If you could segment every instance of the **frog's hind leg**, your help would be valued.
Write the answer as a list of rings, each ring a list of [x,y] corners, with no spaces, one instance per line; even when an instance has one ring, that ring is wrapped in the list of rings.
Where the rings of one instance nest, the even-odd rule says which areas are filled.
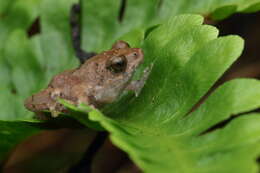
[[[96,55],[94,52],[87,52],[83,50],[82,51],[81,44],[81,17],[80,19],[81,13],[81,9],[80,4],[74,4],[71,9],[70,14],[70,20],[71,32],[73,48],[74,48],[77,57],[80,61],[82,65],[87,59],[88,59]]]

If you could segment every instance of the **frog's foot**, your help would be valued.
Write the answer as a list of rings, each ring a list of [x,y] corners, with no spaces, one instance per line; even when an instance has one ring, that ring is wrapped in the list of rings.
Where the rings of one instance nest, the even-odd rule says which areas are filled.
[[[50,109],[51,116],[54,118],[58,117],[60,113],[61,112],[54,110],[56,109]]]
[[[149,65],[151,66],[146,67],[144,71],[143,70],[143,75],[141,79],[133,81],[128,85],[126,89],[132,91],[136,92],[135,93],[135,95],[137,98],[140,93],[145,84],[145,83],[148,78],[153,67],[153,64]]]

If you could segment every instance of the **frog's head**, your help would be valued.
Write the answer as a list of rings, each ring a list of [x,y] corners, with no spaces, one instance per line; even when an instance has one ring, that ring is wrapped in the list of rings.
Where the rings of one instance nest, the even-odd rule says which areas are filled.
[[[106,69],[111,73],[113,78],[116,78],[120,76],[130,75],[134,75],[133,74],[138,66],[143,62],[143,53],[141,49],[139,48],[130,48],[128,44],[126,42],[122,41],[117,41],[113,46],[111,51],[109,51],[105,52],[109,55],[106,61]]]
[[[114,101],[122,92],[127,86],[131,80],[133,75],[137,68],[143,61],[144,58],[142,50],[139,48],[130,48],[126,42],[122,41],[117,41],[113,46],[111,50],[102,53],[94,57],[84,64],[85,68],[92,69],[96,69],[92,77],[94,78],[95,83],[93,87],[94,88],[93,95],[95,102],[106,103],[110,103]]]

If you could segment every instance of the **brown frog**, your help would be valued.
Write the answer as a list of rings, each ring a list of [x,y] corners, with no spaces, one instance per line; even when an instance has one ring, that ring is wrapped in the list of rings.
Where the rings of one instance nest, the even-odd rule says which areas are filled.
[[[56,100],[60,98],[67,100],[73,104],[77,105],[80,103],[84,103],[93,107],[99,108],[106,104],[114,102],[124,90],[133,90],[137,92],[142,88],[147,77],[147,72],[145,72],[142,80],[136,81],[131,81],[133,75],[136,69],[143,61],[143,51],[139,48],[130,48],[126,42],[122,41],[118,41],[113,45],[112,49],[101,53],[85,61],[79,68],[65,71],[53,77],[47,88],[37,93],[26,99],[25,106],[28,110],[38,113],[46,110],[51,112],[53,116],[57,116],[57,112],[62,112],[66,113],[67,109]]]

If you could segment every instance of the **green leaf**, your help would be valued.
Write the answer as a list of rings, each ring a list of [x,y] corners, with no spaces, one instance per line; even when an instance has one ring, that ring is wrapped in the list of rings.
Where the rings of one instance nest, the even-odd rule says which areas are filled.
[[[224,19],[234,13],[239,12],[254,12],[260,10],[260,0],[252,0],[248,1],[240,0],[187,0],[151,0],[147,1],[133,0],[126,0],[125,10],[122,17],[122,20],[119,20],[121,5],[120,1],[116,0],[83,0],[82,20],[83,28],[82,27],[83,46],[85,50],[98,52],[109,49],[114,42],[119,38],[134,29],[143,30],[146,28],[159,24],[168,19],[169,17],[181,14],[192,13],[198,14],[218,20]]]
[[[87,127],[89,127],[89,128],[101,131],[102,131],[106,130],[97,122],[94,122],[90,120],[89,119],[87,115],[86,117],[86,112],[89,112],[93,109],[89,107],[87,107],[83,104],[82,106],[81,104],[77,107],[74,105],[72,105],[68,102],[66,100],[60,99],[59,102],[71,110],[70,114],[72,114],[74,118],[80,122]],[[74,111],[75,110],[77,111]],[[78,111],[79,110],[81,111]]]
[[[40,129],[36,125],[36,124],[33,125],[29,123],[23,122],[10,122],[0,121],[0,140],[1,138],[0,147],[0,160],[6,159],[5,158],[10,150],[15,147],[15,146],[26,138],[37,133]]]
[[[105,116],[99,111],[85,106],[85,110],[89,114],[85,118],[98,122],[111,133],[111,138],[114,143],[128,153],[144,172],[155,173],[161,172],[192,173],[228,173],[232,172],[245,173],[257,172],[256,158],[260,155],[260,113],[247,113],[260,107],[260,81],[253,79],[239,79],[228,82],[221,86],[208,97],[205,102],[194,111],[191,111],[232,63],[240,56],[243,48],[243,40],[237,36],[217,37],[218,31],[213,26],[202,25],[203,17],[195,15],[181,15],[172,18],[149,33],[142,46],[146,61],[139,71],[153,62],[153,69],[139,97],[129,97],[103,110]],[[237,114],[244,114],[243,116],[233,119],[221,128],[210,130],[218,124]],[[82,105],[81,108],[72,108],[83,113]]]

